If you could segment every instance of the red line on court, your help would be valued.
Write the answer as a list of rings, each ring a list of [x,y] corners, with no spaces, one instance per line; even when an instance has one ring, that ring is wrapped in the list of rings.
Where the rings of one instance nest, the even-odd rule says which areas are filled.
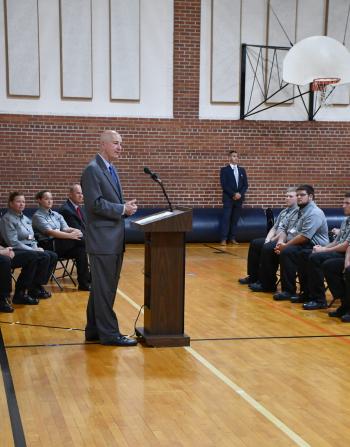
[[[295,315],[288,310],[280,307],[276,304],[270,302],[266,302],[265,300],[260,297],[256,297],[260,300],[258,301],[263,303],[269,307],[280,312],[281,313],[285,314],[294,319],[303,323],[328,335],[336,336],[334,338],[339,339],[346,344],[350,344],[350,339],[346,338],[343,337],[345,336],[339,335],[337,334],[332,331],[321,326],[315,323],[308,321],[297,315]],[[309,312],[313,312],[311,311],[306,311]]]

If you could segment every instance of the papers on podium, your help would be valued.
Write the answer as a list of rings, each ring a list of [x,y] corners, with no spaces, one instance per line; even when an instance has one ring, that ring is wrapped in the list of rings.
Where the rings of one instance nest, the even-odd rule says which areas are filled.
[[[173,214],[173,212],[169,211],[166,211],[153,215],[140,219],[136,221],[135,222],[142,225],[145,224],[153,222],[164,218]]]

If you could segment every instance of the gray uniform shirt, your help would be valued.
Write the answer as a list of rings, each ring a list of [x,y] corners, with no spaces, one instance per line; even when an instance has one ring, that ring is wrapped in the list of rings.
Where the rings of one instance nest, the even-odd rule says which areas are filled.
[[[273,227],[276,231],[284,230],[288,224],[291,218],[298,209],[297,205],[293,205],[295,206],[284,208],[279,214]]]
[[[340,244],[346,241],[350,243],[350,217],[349,215],[342,223],[340,229],[340,231],[334,241],[335,242],[337,242],[337,244]]]
[[[46,240],[51,237],[46,234],[47,230],[57,230],[64,231],[69,228],[69,227],[62,215],[54,211],[45,209],[40,207],[34,214],[32,220],[32,225],[34,230],[37,234],[39,241]]]
[[[314,245],[319,245],[323,246],[329,244],[328,231],[328,227],[326,218],[322,210],[318,206],[312,201],[303,208],[299,208],[299,218],[294,226],[287,231],[287,242],[299,235],[306,237]]]
[[[31,220],[26,216],[22,213],[18,214],[13,211],[10,208],[2,218],[0,222],[0,229],[2,237],[8,246],[12,247],[16,249],[32,250],[38,248],[37,243],[34,237],[34,232]]]

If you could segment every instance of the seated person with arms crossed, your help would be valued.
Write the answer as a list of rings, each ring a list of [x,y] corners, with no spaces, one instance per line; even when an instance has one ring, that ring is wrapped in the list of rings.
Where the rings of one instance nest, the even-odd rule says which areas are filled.
[[[293,213],[297,213],[296,194],[295,188],[288,188],[288,189],[285,195],[285,199],[287,207],[280,212],[273,226],[265,238],[259,238],[252,240],[249,246],[247,265],[247,272],[248,276],[238,280],[240,284],[253,284],[259,282],[259,270],[261,257],[261,253],[264,247],[274,249],[279,235],[283,229],[283,225],[287,222]]]
[[[35,276],[35,282],[28,291],[29,296],[33,298],[45,299],[50,297],[52,294],[44,289],[43,285],[47,284],[56,265],[57,261],[57,254],[51,251],[45,251],[39,247],[35,239],[31,221],[28,217],[23,214],[25,207],[25,198],[23,192],[13,192],[9,194],[8,205],[9,209],[0,221],[0,229],[2,237],[7,246],[12,247],[15,253],[19,250],[24,250],[31,251],[37,262],[37,270]]]
[[[59,257],[64,257],[76,259],[78,283],[78,289],[85,291],[90,290],[89,280],[90,276],[87,256],[82,232],[78,229],[69,227],[63,217],[58,213],[52,210],[53,201],[51,192],[44,190],[35,194],[39,204],[39,208],[33,216],[32,223],[34,230],[38,236],[39,245],[45,249],[55,251]]]

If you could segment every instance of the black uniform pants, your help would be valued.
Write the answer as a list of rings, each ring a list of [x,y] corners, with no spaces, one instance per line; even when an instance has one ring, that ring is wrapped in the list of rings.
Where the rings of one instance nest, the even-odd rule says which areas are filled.
[[[85,287],[89,284],[90,280],[90,275],[87,255],[86,253],[84,240],[60,239],[53,239],[49,240],[40,242],[40,246],[47,250],[53,250],[59,257],[70,258],[75,259],[77,268],[77,275],[79,286],[83,286]]]
[[[266,243],[262,247],[260,256],[259,275],[259,280],[262,285],[263,289],[267,291],[272,291],[272,292],[276,290],[277,276],[276,274],[278,269],[279,263],[279,256],[273,251],[276,246],[276,241]]]
[[[342,306],[345,310],[350,312],[350,268],[347,268],[344,273],[344,259],[339,258],[335,259],[330,259],[326,261],[322,265],[322,269],[326,279],[328,286],[333,298],[341,300]]]
[[[312,250],[312,245],[291,245],[287,247],[280,253],[281,283],[282,291],[294,295],[296,292],[296,279],[297,273],[299,274],[300,284],[301,284],[300,288],[302,291],[306,282],[306,264],[305,259],[307,259]]]

